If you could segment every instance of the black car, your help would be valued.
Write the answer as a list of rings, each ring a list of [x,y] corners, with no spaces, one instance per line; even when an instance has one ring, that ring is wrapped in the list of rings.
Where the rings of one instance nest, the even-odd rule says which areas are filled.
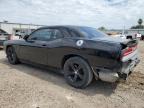
[[[139,61],[137,49],[137,44],[138,44],[137,40],[124,40],[120,38],[112,38],[98,31],[94,28],[81,26],[50,26],[48,27],[43,27],[36,30],[29,35],[26,35],[23,40],[15,40],[5,41],[4,45],[8,60],[12,64],[17,64],[21,62],[25,62],[33,64],[36,64],[48,67],[52,67],[57,69],[61,69],[67,82],[72,86],[78,88],[83,88],[89,85],[94,77],[101,80],[110,82],[114,82],[120,79],[126,79],[133,70],[133,68],[137,65]]]

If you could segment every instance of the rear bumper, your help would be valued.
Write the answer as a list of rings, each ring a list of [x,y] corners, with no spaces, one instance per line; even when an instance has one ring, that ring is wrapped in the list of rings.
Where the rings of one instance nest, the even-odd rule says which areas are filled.
[[[136,52],[131,55],[128,56],[130,57],[127,57],[120,62],[120,68],[119,66],[114,69],[97,68],[95,71],[95,72],[97,76],[95,77],[97,77],[103,81],[110,82],[115,82],[120,79],[122,79],[126,80],[129,75],[133,72],[133,70],[137,65],[140,61],[139,56],[138,58],[138,53]]]
[[[120,72],[118,72],[120,78],[124,79],[125,80],[126,80],[128,76],[132,73],[134,68],[137,66],[140,61],[139,57],[136,55],[135,54],[132,58],[127,61],[126,61],[122,63],[122,67]]]

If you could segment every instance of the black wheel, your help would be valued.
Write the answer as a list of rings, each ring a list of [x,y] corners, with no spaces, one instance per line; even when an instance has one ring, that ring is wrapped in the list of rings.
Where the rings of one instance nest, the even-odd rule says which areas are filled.
[[[18,64],[19,62],[19,61],[15,52],[15,51],[13,47],[8,47],[6,52],[9,63],[14,64]]]
[[[64,76],[67,82],[67,83],[76,88],[84,88],[88,86],[91,82],[93,78],[93,74],[91,69],[89,65],[86,61],[79,57],[73,57],[69,59],[65,62],[64,67]]]

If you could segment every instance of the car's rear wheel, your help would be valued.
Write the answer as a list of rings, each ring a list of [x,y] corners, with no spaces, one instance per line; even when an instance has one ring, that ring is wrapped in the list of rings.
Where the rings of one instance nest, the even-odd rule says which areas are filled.
[[[17,57],[16,53],[13,47],[11,46],[7,48],[6,52],[9,63],[14,64],[18,64],[19,62],[18,58]]]
[[[65,62],[64,67],[64,76],[67,82],[67,83],[76,88],[84,88],[88,86],[91,82],[93,78],[93,74],[91,68],[87,62],[83,59],[79,57],[73,57],[71,58],[70,58]]]

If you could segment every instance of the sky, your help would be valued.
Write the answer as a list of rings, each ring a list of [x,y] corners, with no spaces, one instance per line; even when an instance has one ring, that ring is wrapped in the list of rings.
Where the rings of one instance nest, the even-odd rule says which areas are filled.
[[[97,28],[103,26],[109,29],[114,29],[129,28],[132,26],[137,24],[137,20],[140,18],[144,19],[144,0],[0,0],[0,21],[6,20],[10,22],[33,24],[50,25],[80,25],[89,26]]]

